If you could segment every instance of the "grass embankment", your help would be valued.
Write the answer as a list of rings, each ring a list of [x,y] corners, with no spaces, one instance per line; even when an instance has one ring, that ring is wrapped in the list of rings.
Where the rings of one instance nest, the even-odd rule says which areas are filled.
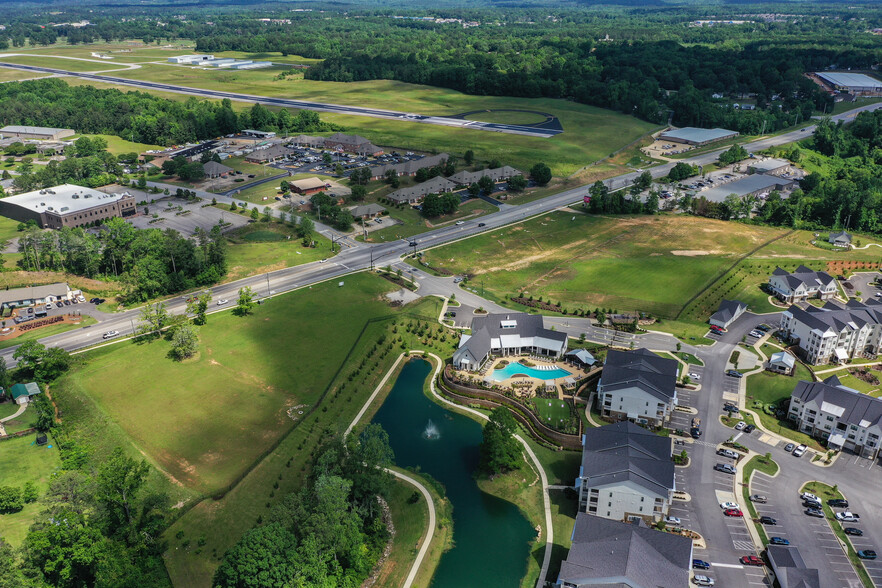
[[[227,256],[228,272],[223,281],[228,282],[249,276],[264,273],[332,257],[336,254],[330,250],[330,241],[316,232],[313,236],[316,247],[304,247],[301,240],[296,235],[296,230],[286,225],[276,222],[266,223],[256,222],[226,234],[229,244]]]
[[[111,60],[101,60],[94,58],[83,58],[71,59],[56,57],[49,55],[11,55],[3,58],[4,62],[33,66],[53,68],[76,72],[85,72],[108,71],[115,70],[122,71],[125,67],[118,64],[114,64]],[[36,72],[27,72],[31,74],[29,77],[34,77],[40,73]]]
[[[742,486],[742,495],[743,501],[752,519],[757,519],[759,515],[756,510],[754,503],[750,500],[751,491],[750,486],[750,481],[754,471],[760,472],[770,476],[776,475],[779,470],[778,464],[770,457],[756,455],[741,466],[742,470],[743,479],[746,483]],[[756,528],[764,545],[768,544],[769,538],[763,525],[757,523]]]
[[[4,68],[0,68],[0,82],[18,81],[22,80],[47,77],[51,74],[32,71]]]
[[[425,218],[421,213],[408,205],[400,207],[385,205],[391,218],[397,220],[401,223],[373,231],[368,234],[368,241],[375,243],[409,237],[428,231],[435,227],[446,225],[461,219],[472,219],[498,211],[498,207],[478,198],[460,205],[455,213],[430,219]],[[383,222],[389,222],[386,216]]]
[[[793,377],[764,371],[748,376],[746,384],[746,399],[747,407],[751,409],[758,415],[763,427],[790,439],[797,443],[801,443],[818,450],[823,450],[819,443],[810,436],[795,429],[791,423],[786,418],[779,418],[775,415],[766,413],[763,408],[769,405],[782,406],[782,401],[789,399],[798,382],[802,380],[813,381],[812,374],[802,363],[797,361]]]
[[[71,330],[86,327],[97,323],[98,321],[90,316],[81,316],[79,321],[75,323],[66,323],[51,325],[29,330],[18,336],[7,340],[0,341],[0,349],[6,348],[18,345],[26,341],[38,339],[65,332]]]
[[[60,466],[60,459],[57,448],[36,445],[36,433],[18,438],[8,439],[0,442],[0,469],[3,473],[3,484],[20,488],[27,482],[33,482],[37,486],[40,496],[46,491],[52,475]],[[0,515],[0,538],[16,548],[20,547],[30,526],[43,506],[36,502],[28,504],[19,512]],[[31,409],[32,414],[37,412]]]
[[[816,481],[806,483],[800,491],[814,494],[820,498],[823,504],[823,511],[834,533],[842,544],[846,546],[847,554],[852,566],[856,571],[862,583],[865,588],[872,588],[876,585],[869,576],[863,562],[857,555],[848,536],[843,532],[843,525],[836,520],[834,510],[827,504],[828,500],[845,498],[838,488]]]

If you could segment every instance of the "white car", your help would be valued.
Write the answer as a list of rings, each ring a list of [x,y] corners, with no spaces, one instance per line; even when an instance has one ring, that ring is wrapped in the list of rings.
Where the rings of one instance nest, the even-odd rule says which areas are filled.
[[[803,492],[800,496],[801,500],[816,502],[820,503],[822,501],[817,496],[811,493],[805,492]]]
[[[847,511],[839,513],[836,513],[835,518],[840,521],[847,522],[857,522],[860,520],[860,516],[854,513]]]
[[[226,299],[221,299],[216,302],[217,306],[221,306],[227,304],[228,304],[229,301]]]
[[[739,421],[735,426],[734,429],[739,431],[743,429],[746,425],[747,424],[743,421]]]
[[[732,502],[721,502],[720,505],[721,509],[735,509],[740,510],[740,506],[736,503]]]
[[[792,455],[796,457],[801,457],[805,452],[807,448],[807,446],[803,444],[801,444],[794,450]]]
[[[465,223],[465,221],[457,221],[455,224],[458,226],[466,224]]]
[[[112,330],[107,332],[102,335],[102,338],[106,340],[114,337],[119,336],[119,332],[115,330]]]
[[[80,296],[77,296],[77,300],[81,303],[85,303],[86,302],[86,298],[82,295],[78,295]]]
[[[667,516],[665,520],[667,524],[681,525],[681,519],[677,517],[673,516]]]
[[[697,381],[701,379],[701,377],[699,374],[692,372],[691,371],[688,375],[690,379]]]
[[[714,586],[714,580],[708,576],[696,574],[693,578],[693,583],[699,586]]]

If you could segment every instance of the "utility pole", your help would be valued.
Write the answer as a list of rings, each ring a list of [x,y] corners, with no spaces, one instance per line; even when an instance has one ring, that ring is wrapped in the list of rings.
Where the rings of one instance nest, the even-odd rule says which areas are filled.
[[[267,286],[267,296],[271,295],[270,294],[270,289],[269,272],[268,272],[265,274]]]
[[[369,250],[370,254],[370,264],[369,269],[372,271],[374,269],[373,264],[373,248],[372,246]]]

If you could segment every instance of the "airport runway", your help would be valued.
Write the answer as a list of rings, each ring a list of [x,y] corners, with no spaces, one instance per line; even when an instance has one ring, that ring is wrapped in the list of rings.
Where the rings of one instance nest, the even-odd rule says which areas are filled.
[[[540,138],[548,138],[564,132],[562,130],[520,125],[491,123],[454,118],[424,115],[379,109],[270,97],[218,91],[96,74],[76,72],[53,68],[0,62],[0,66],[9,68],[68,76],[101,82],[192,95],[214,99],[228,99],[238,101],[332,113],[379,118],[460,128],[529,136]]]

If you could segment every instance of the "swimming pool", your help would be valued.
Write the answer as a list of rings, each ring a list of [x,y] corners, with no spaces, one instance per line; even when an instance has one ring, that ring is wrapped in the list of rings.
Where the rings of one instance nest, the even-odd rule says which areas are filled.
[[[518,362],[510,363],[503,368],[493,370],[492,379],[497,381],[501,381],[518,375],[522,375],[543,380],[550,380],[565,377],[572,374],[566,370],[553,366],[547,366],[548,369],[538,369],[534,367],[525,366]]]

